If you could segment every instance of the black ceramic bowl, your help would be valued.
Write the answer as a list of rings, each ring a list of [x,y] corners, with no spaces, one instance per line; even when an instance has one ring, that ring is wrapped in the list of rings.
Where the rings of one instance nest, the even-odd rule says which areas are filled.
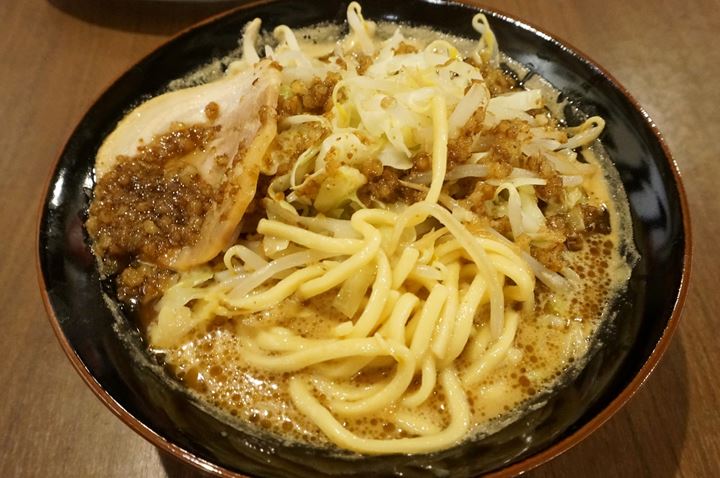
[[[634,272],[625,298],[618,303],[618,317],[584,371],[540,408],[499,433],[442,452],[419,456],[339,457],[317,449],[284,445],[268,437],[258,437],[230,425],[178,388],[169,385],[167,378],[146,353],[132,323],[107,302],[82,226],[92,184],[95,151],[129,106],[162,90],[169,81],[187,74],[212,58],[223,56],[236,47],[245,22],[261,16],[267,29],[283,23],[295,27],[326,21],[343,22],[348,3],[322,0],[309,3],[281,0],[247,5],[185,31],[139,62],[107,89],[87,113],[69,139],[50,178],[43,201],[38,234],[40,281],[53,328],[70,360],[98,397],[121,419],[155,445],[196,466],[221,475],[294,476],[417,476],[432,475],[469,476],[490,472],[514,474],[531,468],[565,451],[606,421],[639,387],[662,355],[678,322],[689,274],[690,243],[687,205],[677,169],[652,122],[625,90],[606,72],[579,53],[527,24],[485,9],[502,50],[548,80],[585,113],[608,119],[602,139],[624,182],[632,212],[635,243],[642,257]],[[364,0],[362,9],[366,17],[429,26],[462,36],[475,35],[469,20],[479,7],[426,0],[395,2]]]

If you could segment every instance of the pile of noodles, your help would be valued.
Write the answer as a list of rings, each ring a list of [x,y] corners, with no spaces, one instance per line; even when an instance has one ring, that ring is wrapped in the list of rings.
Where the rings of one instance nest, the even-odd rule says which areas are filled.
[[[485,128],[507,119],[524,120],[530,127],[520,146],[526,155],[541,154],[562,177],[567,200],[577,202],[584,179],[596,173],[594,166],[578,161],[576,150],[589,144],[601,133],[604,121],[596,116],[577,128],[560,130],[548,126],[546,116],[532,114],[544,105],[540,90],[520,90],[492,98],[479,69],[463,59],[454,45],[438,39],[417,52],[395,53],[405,39],[399,30],[382,43],[374,38],[375,24],[362,18],[358,4],[352,2],[346,15],[351,32],[322,61],[300,45],[290,27],[275,28],[276,47],[264,46],[264,56],[282,66],[283,84],[339,75],[332,94],[332,110],[322,115],[301,114],[283,119],[283,128],[317,121],[331,133],[302,153],[286,174],[275,174],[276,165],[268,164],[266,174],[274,175],[264,202],[266,213],[251,239],[241,239],[224,254],[223,267],[204,266],[185,271],[157,304],[157,320],[149,330],[150,345],[156,349],[175,347],[217,317],[241,317],[271,308],[292,296],[304,301],[335,290],[334,307],[348,319],[321,338],[307,338],[287,328],[256,325],[252,332],[237,339],[247,365],[269,373],[290,373],[289,394],[293,404],[337,446],[363,453],[423,453],[446,448],[465,438],[473,425],[466,391],[487,377],[506,358],[524,314],[533,311],[536,281],[542,281],[551,291],[571,287],[570,272],[563,275],[550,271],[511,241],[521,235],[540,239],[547,226],[533,188],[546,180],[517,167],[507,179],[486,181],[496,188],[495,198],[513,231],[509,240],[487,226],[474,225],[475,215],[443,192],[443,188],[464,178],[485,178],[489,171],[480,161],[488,152],[474,151],[469,161],[448,171],[447,144],[479,110],[483,110]],[[424,199],[414,204],[361,204],[356,192],[366,181],[360,166],[373,157],[398,170],[408,170],[418,150],[431,154],[431,169],[403,184],[422,192]],[[360,437],[342,425],[345,418],[363,416],[380,411],[411,437],[385,440]],[[481,37],[472,56],[473,63],[498,65],[500,52],[484,15],[478,13],[471,22]],[[437,390],[443,390],[448,418],[443,429],[412,412]],[[243,39],[243,58],[230,66],[228,74],[245,69],[260,61],[256,48],[260,30],[259,19],[248,24]],[[352,378],[365,368],[381,362],[392,373],[372,384],[357,385]],[[298,193],[311,180],[321,184],[313,201]],[[363,74],[356,73],[359,54],[375,58]],[[341,164],[328,169],[329,158]]]

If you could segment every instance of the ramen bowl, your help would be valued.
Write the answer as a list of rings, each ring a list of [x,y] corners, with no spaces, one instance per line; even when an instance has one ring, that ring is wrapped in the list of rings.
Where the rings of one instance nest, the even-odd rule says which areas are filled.
[[[687,204],[677,168],[658,131],[645,112],[613,77],[574,49],[524,22],[472,5],[419,0],[391,4],[377,0],[363,1],[365,18],[425,26],[460,36],[474,37],[470,21],[474,13],[485,12],[503,52],[558,88],[574,111],[609,119],[601,140],[619,173],[628,197],[636,249],[641,254],[625,292],[613,304],[614,319],[601,329],[583,372],[540,401],[515,422],[489,437],[468,440],[444,451],[420,455],[358,456],[287,442],[234,424],[171,380],[156,357],[147,352],[141,335],[115,296],[111,285],[101,280],[83,226],[93,185],[94,157],[104,138],[132,106],[163,91],[169,83],[236,49],[244,24],[259,16],[268,30],[283,23],[295,28],[325,22],[344,22],[347,3],[324,0],[302,5],[289,0],[251,3],[195,26],[172,39],[128,70],[100,96],[73,132],[59,158],[47,184],[38,225],[38,258],[40,283],[52,326],[65,352],[87,384],[109,409],[152,444],[188,463],[220,476],[472,476],[489,473],[511,475],[526,471],[572,447],[605,422],[632,396],[661,358],[677,326],[687,287],[691,249]]]

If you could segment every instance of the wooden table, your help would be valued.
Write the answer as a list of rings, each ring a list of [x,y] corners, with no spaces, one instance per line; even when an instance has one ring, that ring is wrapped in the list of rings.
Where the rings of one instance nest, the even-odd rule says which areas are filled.
[[[35,214],[42,186],[52,163],[70,132],[95,97],[113,78],[176,31],[224,7],[213,4],[198,5],[90,0],[1,0],[0,5],[0,212],[0,305],[0,477],[25,476],[198,476],[194,471],[164,456],[115,418],[84,385],[62,353],[48,323],[38,291],[34,261]],[[661,364],[636,396],[606,425],[568,453],[534,471],[531,476],[715,476],[720,474],[720,390],[717,324],[712,323],[720,309],[719,197],[720,148],[717,136],[720,123],[720,56],[716,45],[720,24],[720,3],[716,0],[673,1],[617,0],[602,2],[496,0],[485,3],[522,17],[568,41],[611,71],[647,109],[666,138],[684,176],[693,218],[695,258],[691,288],[680,329]]]

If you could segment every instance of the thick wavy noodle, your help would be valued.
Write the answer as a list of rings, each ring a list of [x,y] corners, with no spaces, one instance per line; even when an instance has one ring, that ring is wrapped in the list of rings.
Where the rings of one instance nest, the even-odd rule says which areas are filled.
[[[347,11],[348,34],[327,41],[322,30],[297,32],[283,25],[265,34],[258,18],[247,25],[242,40],[242,58],[230,63],[226,76],[273,67],[281,76],[275,116],[261,115],[261,122],[277,120],[277,134],[264,156],[254,199],[247,208],[237,235],[213,261],[171,272],[159,295],[139,297],[151,319],[146,331],[150,347],[161,354],[174,375],[204,398],[246,422],[283,437],[367,454],[426,453],[450,447],[475,434],[491,432],[541,390],[552,388],[572,363],[580,364],[610,299],[630,271],[617,249],[626,225],[593,150],[605,122],[596,116],[571,129],[547,112],[540,89],[522,90],[500,67],[504,61],[486,17],[480,14],[469,20],[481,37],[473,42],[415,30],[378,25],[363,18],[359,4],[352,2]],[[124,271],[119,285],[129,282]]]

